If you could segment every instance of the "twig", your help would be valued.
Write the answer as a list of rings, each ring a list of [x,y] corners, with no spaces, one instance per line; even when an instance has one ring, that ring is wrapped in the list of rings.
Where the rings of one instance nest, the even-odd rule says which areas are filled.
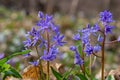
[[[99,58],[101,58],[103,57],[96,55],[94,52],[93,55]]]

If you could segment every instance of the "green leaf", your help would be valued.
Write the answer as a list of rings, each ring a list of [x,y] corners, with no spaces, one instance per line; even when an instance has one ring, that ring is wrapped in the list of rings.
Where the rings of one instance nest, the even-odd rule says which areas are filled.
[[[107,80],[115,80],[114,76],[113,75],[109,75],[106,79]]]
[[[68,71],[64,73],[63,76],[65,78],[67,78],[71,72]]]
[[[80,54],[81,57],[82,55],[82,46],[80,45],[78,45],[78,50]]]
[[[64,78],[63,77],[60,73],[59,73],[56,71],[51,67],[52,72],[56,78],[58,80],[68,80]]]
[[[0,65],[0,73],[5,71],[9,70],[10,66],[10,65],[5,63],[5,65],[4,63],[1,67]]]
[[[85,72],[88,77],[91,77],[91,75],[88,68],[85,68]]]
[[[76,77],[77,75],[80,79],[81,80],[89,80],[86,78],[87,77],[81,74],[76,74]]]
[[[81,41],[75,41],[75,46],[77,46],[81,45]]]
[[[8,76],[12,76],[18,78],[22,78],[22,76],[18,73],[20,72],[18,72],[13,68],[11,67],[9,70],[4,72],[4,75],[3,80],[6,80],[4,79]]]
[[[10,59],[18,55],[21,55],[26,54],[30,52],[30,50],[25,50],[21,52],[14,53],[11,55],[0,60],[0,66],[1,66]]]
[[[52,72],[56,78],[57,80],[61,80],[62,79],[62,75],[56,71],[51,67]]]

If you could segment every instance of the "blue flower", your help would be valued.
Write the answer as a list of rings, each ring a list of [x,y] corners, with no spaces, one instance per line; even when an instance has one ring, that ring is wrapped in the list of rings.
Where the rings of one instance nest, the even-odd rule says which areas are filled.
[[[99,31],[100,29],[99,25],[98,24],[94,24],[92,28],[91,26],[91,32],[93,32],[94,33]]]
[[[47,41],[46,40],[41,37],[43,36],[40,36],[40,40],[41,40],[39,47],[42,48],[43,46],[47,47]]]
[[[29,47],[33,46],[37,45],[36,44],[40,39],[40,35],[39,31],[38,31],[33,27],[31,31],[29,32],[28,33],[26,37],[26,41],[23,41],[24,46],[29,48]]]
[[[52,14],[50,17],[47,13],[46,16],[46,22],[52,21],[53,18]]]
[[[4,53],[0,53],[0,59],[1,59],[6,55]]]
[[[82,30],[82,36],[86,37],[90,37],[89,36],[91,33],[91,29],[90,28],[86,28]]]
[[[31,47],[32,43],[32,41],[29,37],[25,37],[28,38],[24,41],[23,42],[24,46],[27,47]]]
[[[105,28],[105,32],[106,36],[108,33],[112,33],[112,31],[114,28],[114,26],[106,25]]]
[[[57,34],[58,35],[53,36],[53,40],[56,41],[56,45],[62,46],[67,42],[62,41],[64,37],[64,35],[60,35],[59,31]]]
[[[38,27],[39,25],[39,31],[42,31],[43,34],[45,31],[45,30],[49,30],[51,28],[52,22],[52,16],[47,15],[49,14],[44,15],[42,12],[39,12],[38,15],[40,19],[37,24]]]
[[[28,53],[23,55],[25,58],[30,56],[32,54]]]
[[[88,27],[81,30],[78,30],[79,33],[73,36],[73,39],[76,40],[81,40],[82,42],[82,44],[88,44],[89,42],[89,37],[91,33],[91,31],[89,25],[86,26]],[[80,39],[80,34],[82,34],[82,35]]]
[[[98,42],[102,42],[103,41],[103,37],[99,34],[97,40]]]
[[[90,44],[86,44],[84,52],[86,53],[86,56],[88,56],[93,53],[93,49],[94,49]]]
[[[89,42],[89,37],[91,33],[91,30],[90,25],[86,25],[88,26],[80,32],[82,32],[82,39],[81,39],[83,44],[88,44]]]
[[[38,12],[38,16],[41,20],[42,19],[44,18],[44,14],[40,11]]]
[[[78,50],[77,52],[77,48],[74,46],[70,46],[70,50],[74,51],[74,64],[81,65],[84,63],[84,62],[80,56]]]
[[[56,56],[58,53],[58,49],[53,47],[49,49],[51,50],[47,53],[46,49],[45,51],[44,49],[44,55],[39,58],[42,59],[46,61],[53,61],[56,57]]]
[[[120,35],[117,40],[119,43],[120,41]]]
[[[101,50],[101,46],[97,45],[95,47],[94,45],[93,52],[95,53],[99,52]]]
[[[100,12],[99,17],[100,15],[100,20],[103,24],[107,24],[113,22],[112,15],[113,14],[106,10],[102,12]]]
[[[40,38],[36,36],[34,37],[33,38],[33,46],[35,46],[39,39]]]
[[[32,62],[28,62],[31,64],[35,66],[38,66],[39,62],[38,61],[34,61]]]
[[[59,26],[58,26],[53,23],[51,25],[51,29],[57,34],[59,31]]]
[[[82,44],[89,44],[90,39],[88,38],[90,37],[82,36]]]
[[[31,31],[27,33],[32,36],[36,36],[36,34],[38,34],[37,30],[33,27]]]
[[[80,34],[78,33],[74,35],[73,38],[75,40],[80,40]]]
[[[83,65],[84,62],[80,56],[77,50],[75,53],[74,64],[81,65]]]
[[[74,46],[70,46],[70,50],[75,51],[78,49]]]

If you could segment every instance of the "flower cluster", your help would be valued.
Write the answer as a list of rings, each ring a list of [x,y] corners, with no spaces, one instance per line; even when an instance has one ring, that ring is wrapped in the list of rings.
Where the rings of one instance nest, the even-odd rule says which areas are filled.
[[[40,19],[37,24],[37,26],[33,27],[31,31],[28,32],[26,36],[26,40],[23,42],[26,49],[32,48],[35,47],[39,48],[37,47],[44,49],[44,55],[39,58],[46,61],[51,61],[55,59],[57,54],[58,54],[59,50],[58,49],[59,46],[62,46],[66,43],[63,41],[64,35],[61,35],[59,29],[59,27],[58,26],[54,24],[53,19],[53,17],[48,15],[47,13],[46,15],[41,12],[40,13],[39,11],[38,16]]]
[[[101,50],[101,46],[99,44],[93,45],[95,46],[91,45],[90,40],[90,36],[91,34],[95,36],[97,36],[96,32],[97,33],[100,29],[101,28],[97,25],[99,24],[96,24],[91,27],[90,27],[89,23],[86,28],[83,29],[78,31],[78,33],[73,36],[73,39],[78,41],[81,40],[82,45],[85,45],[83,46],[84,48],[83,52],[87,54],[85,55],[88,56],[93,53],[96,53]],[[78,54],[79,54],[77,50],[76,52],[77,48],[74,50],[73,50],[71,46],[70,49],[71,50],[75,52],[75,62],[78,61],[76,62],[80,61],[78,62],[80,63],[74,63],[78,65],[84,64],[82,63],[83,61]],[[98,37],[101,42],[102,38],[101,40],[102,37],[100,37],[100,34]],[[77,53],[77,57],[76,55]]]
[[[113,22],[112,15],[112,13],[106,10],[102,12],[100,12],[99,17],[100,15],[100,19],[99,20],[104,24],[108,24],[112,22]]]
[[[107,36],[108,33],[112,33],[112,31],[114,28],[115,27],[110,25],[114,20],[112,18],[112,13],[109,13],[111,12],[104,10],[106,11],[100,12],[99,17],[100,15],[100,19],[99,19],[101,23],[102,21],[102,23],[104,27],[104,31]]]
[[[115,27],[111,26],[112,21],[113,23],[112,14],[110,12],[105,10],[106,11],[100,12],[99,16],[100,16],[99,20],[102,24],[104,26],[104,31],[102,31],[103,29],[100,28],[98,22],[96,23],[92,26],[89,24],[85,27],[87,28],[83,28],[82,30],[78,30],[78,33],[73,36],[73,39],[77,41],[81,41],[82,47],[83,51],[82,49],[83,55],[85,52],[86,56],[88,56],[95,53],[99,52],[101,49],[100,43],[103,42],[103,38],[100,33],[100,32],[106,36],[107,34],[112,33],[112,29]],[[82,59],[81,59],[79,54],[77,50],[77,47],[73,46],[75,47],[71,46],[73,47],[70,47],[70,50],[74,51],[75,55],[75,61],[76,63],[74,64],[81,65],[83,61]],[[91,35],[97,37],[97,44],[91,44]]]

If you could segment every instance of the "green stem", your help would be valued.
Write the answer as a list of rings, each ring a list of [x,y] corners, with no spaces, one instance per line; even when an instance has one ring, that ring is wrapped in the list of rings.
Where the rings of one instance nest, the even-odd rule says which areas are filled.
[[[74,64],[70,69],[69,71],[68,69],[69,74],[72,72],[75,66]],[[69,75],[68,74],[64,76],[63,75],[62,80],[64,80],[65,77],[66,79]]]
[[[38,51],[37,46],[35,48],[38,56],[39,58],[40,71],[41,75],[40,73],[41,80],[44,80],[44,74],[42,66],[42,61],[40,60],[40,56]]]
[[[105,59],[104,56],[105,58],[104,51],[105,45],[106,35],[104,33],[104,38],[102,44],[102,60],[101,58],[102,69],[101,76],[102,74],[101,80],[104,80],[104,63]]]
[[[84,73],[83,65],[80,65],[80,69],[82,70],[82,73]]]
[[[46,80],[49,80],[49,68],[50,64],[48,60],[47,63],[47,76]]]
[[[91,68],[92,66],[92,55],[90,55],[90,59],[89,68],[90,76],[90,80],[92,80]]]
[[[41,75],[41,79],[44,80],[45,80],[44,77],[45,79],[43,70],[42,66],[42,62],[43,61],[39,60],[40,69]]]
[[[82,58],[84,62],[84,51],[83,51],[85,47],[85,44],[83,44],[82,49]],[[83,73],[85,77],[85,64],[83,64]]]

